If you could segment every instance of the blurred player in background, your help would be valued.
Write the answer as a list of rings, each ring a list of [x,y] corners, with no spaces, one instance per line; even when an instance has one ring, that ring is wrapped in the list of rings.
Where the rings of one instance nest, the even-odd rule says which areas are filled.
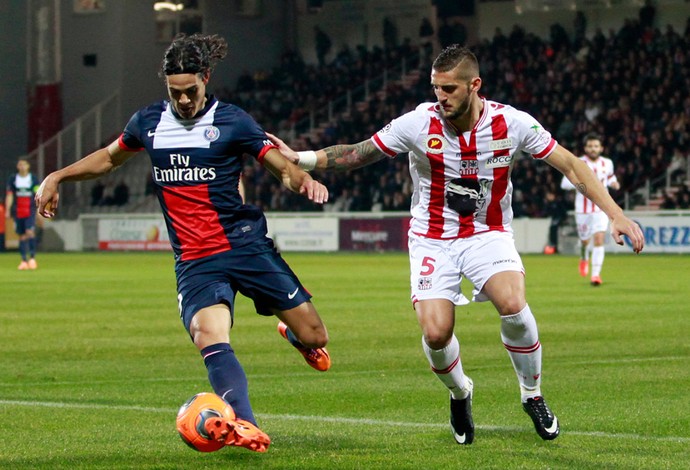
[[[542,353],[536,322],[525,297],[524,269],[512,236],[512,184],[510,178],[514,155],[520,150],[550,164],[570,179],[579,190],[597,203],[611,219],[614,239],[622,244],[621,234],[627,234],[636,253],[643,249],[644,241],[640,228],[625,216],[584,163],[563,147],[532,117],[507,105],[488,100],[478,95],[482,82],[476,57],[466,48],[453,45],[442,51],[433,64],[430,83],[438,101],[420,104],[416,109],[394,120],[369,139],[353,145],[338,145],[315,151],[294,152],[275,136],[269,135],[287,158],[305,168],[349,170],[361,167],[385,158],[407,153],[414,187],[409,235],[409,250],[411,270],[411,298],[423,333],[422,347],[433,371],[450,392],[450,423],[454,439],[460,444],[471,444],[474,437],[472,410],[473,381],[463,373],[459,342],[454,333],[455,306],[469,303],[460,290],[462,275],[474,284],[474,301],[491,301],[500,315],[502,341],[512,361],[519,383],[523,408],[531,418],[538,433],[545,440],[557,438],[560,428],[556,417],[546,404],[540,388]]]
[[[33,202],[34,197],[39,187],[39,182],[36,176],[30,172],[30,163],[23,158],[17,161],[17,172],[8,179],[5,203],[6,207],[6,213],[11,215],[15,223],[15,231],[19,237],[19,251],[22,259],[18,266],[18,270],[33,270],[37,268],[37,263],[35,259],[36,249],[36,208]]]
[[[579,271],[581,276],[586,277],[589,272],[589,245],[592,240],[591,257],[592,270],[590,282],[594,286],[602,285],[601,272],[605,255],[605,239],[609,226],[609,219],[606,213],[582,193],[577,191],[575,201],[576,224],[580,243],[580,252]],[[620,189],[620,185],[614,173],[614,166],[612,160],[601,155],[603,151],[603,145],[601,137],[595,134],[587,134],[584,139],[584,149],[585,155],[579,157],[592,171],[597,179],[606,188]],[[565,176],[561,182],[561,188],[567,190],[576,190],[575,186]]]
[[[160,76],[164,79],[169,98],[141,109],[134,114],[118,140],[71,165],[48,175],[36,195],[37,210],[46,217],[53,217],[58,207],[60,183],[95,178],[110,172],[144,150],[150,155],[153,183],[165,218],[174,254],[180,316],[191,338],[203,357],[213,390],[234,408],[238,421],[219,423],[219,433],[212,437],[229,445],[238,445],[257,451],[266,451],[270,438],[258,428],[249,400],[246,376],[230,344],[229,332],[234,319],[234,299],[238,291],[253,300],[259,315],[274,315],[280,319],[279,332],[298,349],[313,368],[324,371],[330,367],[330,358],[324,347],[328,340],[327,331],[311,301],[311,296],[277,251],[267,233],[266,218],[258,207],[244,204],[238,190],[243,154],[253,155],[288,188],[319,204],[327,202],[328,190],[307,173],[284,158],[255,121],[243,110],[206,93],[213,66],[227,54],[227,42],[219,36],[179,35],[165,51]]]

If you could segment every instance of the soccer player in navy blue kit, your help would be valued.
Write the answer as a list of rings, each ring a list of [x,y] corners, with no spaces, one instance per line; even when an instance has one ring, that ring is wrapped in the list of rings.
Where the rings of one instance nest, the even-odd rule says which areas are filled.
[[[35,227],[36,217],[36,209],[33,203],[33,199],[39,186],[39,182],[36,176],[30,172],[30,165],[28,161],[21,158],[17,163],[17,173],[11,176],[7,184],[6,203],[6,213],[11,214],[15,224],[15,231],[19,237],[19,249],[22,260],[18,266],[18,270],[33,270],[37,268],[37,263],[35,259],[36,245]]]
[[[327,331],[311,301],[311,296],[277,251],[267,233],[266,219],[258,207],[244,204],[238,190],[244,153],[254,156],[288,188],[319,204],[328,201],[328,190],[307,173],[285,159],[254,120],[243,110],[205,93],[213,66],[227,54],[227,43],[219,36],[181,35],[175,38],[165,53],[160,74],[165,80],[169,98],[141,109],[134,114],[118,139],[109,145],[46,177],[35,198],[38,211],[46,217],[53,217],[58,207],[60,182],[95,178],[108,173],[145,149],[151,158],[153,182],[165,219],[174,253],[180,315],[186,329],[203,356],[213,390],[233,407],[238,420],[219,424],[213,437],[230,445],[237,445],[261,452],[267,449],[271,439],[257,427],[249,400],[246,376],[230,345],[229,332],[233,322],[233,304],[237,291],[254,300],[257,313],[279,317],[279,332],[298,349],[313,368],[324,371],[330,367],[330,357],[324,347],[328,340]]]

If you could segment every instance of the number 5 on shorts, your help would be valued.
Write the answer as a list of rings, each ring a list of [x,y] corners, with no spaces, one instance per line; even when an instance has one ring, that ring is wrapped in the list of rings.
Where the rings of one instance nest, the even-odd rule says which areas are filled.
[[[423,260],[421,264],[424,269],[420,271],[420,275],[424,276],[428,276],[432,274],[435,270],[435,268],[433,264],[436,260],[433,258],[427,256],[423,258]]]

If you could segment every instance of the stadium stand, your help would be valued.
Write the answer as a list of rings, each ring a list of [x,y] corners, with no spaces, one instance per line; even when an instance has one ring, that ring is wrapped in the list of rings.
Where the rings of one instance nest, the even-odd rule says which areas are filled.
[[[681,35],[669,25],[663,32],[630,19],[619,30],[571,40],[561,28],[552,28],[551,38],[541,39],[516,25],[507,37],[498,30],[493,39],[472,47],[483,60],[483,92],[491,99],[512,104],[538,117],[563,145],[578,153],[581,149],[581,138],[589,132],[598,132],[606,137],[606,154],[614,160],[618,177],[625,191],[657,192],[659,197],[638,208],[657,208],[661,205],[666,172],[672,161],[687,162],[690,144],[690,25]],[[421,63],[403,80],[391,80],[383,90],[326,123],[319,132],[290,140],[296,149],[319,148],[338,143],[350,143],[368,138],[392,118],[433,97],[425,76],[431,64]],[[346,177],[326,174],[319,175],[330,188],[333,202],[326,210],[404,210],[409,206],[410,186],[406,158],[400,157]],[[546,194],[551,191],[561,198],[567,197],[559,188],[560,177],[547,165],[535,165],[526,158],[516,161],[514,172],[516,216],[547,217]],[[253,201],[270,210],[317,210],[298,202],[265,175],[257,165],[247,172],[259,189]],[[345,53],[332,63],[306,76],[329,77],[318,82],[334,82],[325,96],[332,99],[345,91],[344,85],[362,77],[364,59],[352,61]],[[328,106],[318,99],[318,92],[297,93],[291,104],[292,113],[307,114],[306,106]],[[264,112],[258,118],[265,127],[287,137],[285,121],[272,119],[272,113]],[[677,186],[687,179],[687,163],[676,163],[672,185]],[[282,83],[286,71],[284,67],[264,79],[271,84]],[[245,99],[239,102],[253,112],[251,101]],[[373,51],[373,57],[387,56],[385,51]],[[370,80],[380,69],[363,74]],[[407,51],[393,51],[392,57],[404,55]],[[622,204],[621,191],[614,194]],[[641,69],[641,62],[650,65]]]
[[[509,103],[538,117],[562,145],[579,154],[583,135],[593,131],[605,136],[605,154],[613,159],[622,189],[613,195],[622,206],[651,209],[687,205],[688,156],[690,152],[690,18],[682,34],[667,26],[663,31],[628,18],[619,30],[569,37],[563,28],[553,26],[549,38],[540,38],[516,25],[507,36],[498,29],[493,38],[471,46],[482,59],[483,94],[492,100]],[[287,140],[297,150],[354,142],[368,138],[391,119],[413,108],[417,103],[434,100],[427,77],[431,66],[425,55],[407,42],[390,50],[344,47],[325,65],[306,64],[297,53],[288,52],[274,70],[242,74],[233,90],[228,87],[214,90],[218,96],[248,110],[265,129]],[[322,209],[292,195],[250,158],[246,162],[247,200],[269,211],[357,210],[409,210],[411,187],[406,158],[380,162],[373,168],[359,170],[349,175],[317,174],[331,192],[331,202]],[[513,175],[515,217],[547,217],[546,194],[553,191],[559,199],[568,197],[559,187],[560,177],[547,165],[534,165],[527,156],[516,161]],[[130,189],[130,202],[122,210],[156,210],[146,190],[145,169],[127,164],[123,177]],[[623,201],[624,193],[633,195],[635,200]],[[99,211],[99,205],[88,210]]]

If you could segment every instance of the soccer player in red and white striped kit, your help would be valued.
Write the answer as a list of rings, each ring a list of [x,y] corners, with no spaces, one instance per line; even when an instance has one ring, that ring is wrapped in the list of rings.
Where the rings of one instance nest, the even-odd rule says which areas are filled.
[[[455,306],[469,303],[460,290],[462,275],[474,284],[474,301],[491,301],[499,314],[502,341],[512,361],[518,380],[523,408],[531,418],[538,434],[545,440],[555,439],[560,431],[558,420],[546,404],[541,391],[542,351],[535,319],[526,300],[523,265],[512,236],[512,186],[510,175],[514,158],[522,151],[548,163],[568,178],[580,192],[596,203],[610,218],[614,240],[622,245],[621,234],[628,235],[635,253],[643,249],[644,237],[638,225],[624,215],[585,163],[563,147],[531,116],[510,106],[489,100],[479,95],[482,82],[476,57],[468,48],[452,45],[443,50],[433,63],[430,83],[438,101],[424,103],[394,120],[369,139],[352,145],[337,145],[316,151],[295,152],[275,136],[269,135],[285,156],[305,169],[331,169],[347,171],[365,166],[386,157],[407,154],[414,187],[409,234],[409,251],[411,271],[411,299],[423,333],[422,347],[433,371],[450,392],[450,421],[452,434],[458,444],[472,444],[474,437],[472,409],[473,381],[463,373],[459,342],[454,333]]]
[[[583,193],[577,192],[575,199],[575,216],[581,252],[579,270],[581,276],[586,277],[589,272],[589,258],[588,253],[591,240],[591,259],[592,271],[590,281],[592,286],[598,286],[602,284],[601,273],[605,256],[605,236],[609,226],[609,220],[606,213],[590,200]],[[607,188],[619,189],[620,185],[616,177],[612,160],[601,155],[604,149],[602,139],[598,134],[587,134],[584,139],[584,155],[579,157],[591,170],[597,179]],[[561,180],[561,188],[567,190],[576,190],[575,186],[565,177]]]

